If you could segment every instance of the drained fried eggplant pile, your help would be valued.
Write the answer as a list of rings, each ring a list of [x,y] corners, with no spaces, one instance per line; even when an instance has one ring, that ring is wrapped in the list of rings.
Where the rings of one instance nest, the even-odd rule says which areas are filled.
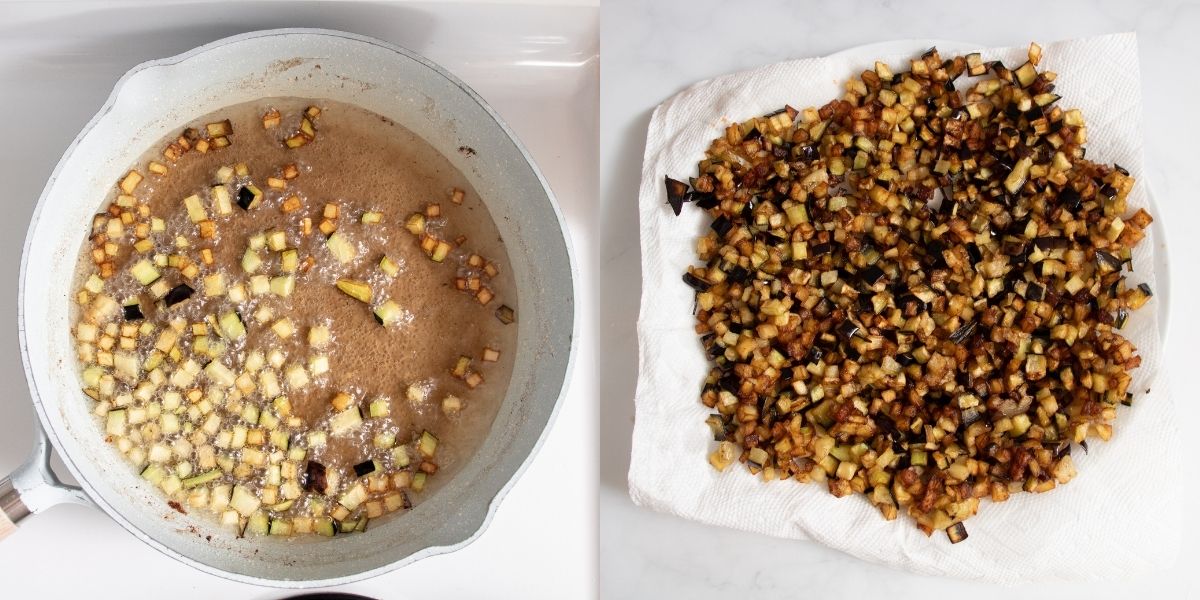
[[[696,329],[713,364],[701,394],[718,446],[708,459],[719,471],[739,462],[765,480],[823,481],[836,497],[862,493],[891,521],[903,509],[926,534],[943,528],[955,543],[968,536],[961,522],[978,512],[981,497],[1003,502],[1013,491],[1045,492],[1075,476],[1071,446],[1111,437],[1118,404],[1132,404],[1130,371],[1141,363],[1134,346],[1120,334],[1128,315],[1151,299],[1150,288],[1126,281],[1132,253],[1152,219],[1144,210],[1129,211],[1125,200],[1136,182],[1125,169],[1086,160],[1087,129],[1081,111],[1061,107],[1053,73],[1037,71],[1042,49],[1034,43],[1025,63],[1014,69],[974,54],[945,59],[933,48],[895,74],[883,62],[846,84],[844,95],[819,108],[785,109],[729,127],[711,146],[690,184],[667,178],[667,198],[677,214],[689,202],[711,215],[711,230],[698,241],[699,265],[682,276],[696,290]]]

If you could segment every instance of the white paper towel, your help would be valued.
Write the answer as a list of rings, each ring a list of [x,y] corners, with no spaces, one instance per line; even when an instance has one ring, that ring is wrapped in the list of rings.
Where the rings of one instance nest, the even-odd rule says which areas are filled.
[[[905,514],[890,523],[860,495],[837,499],[823,485],[781,481],[765,483],[741,467],[717,473],[706,460],[715,445],[704,419],[710,412],[698,397],[709,365],[693,327],[693,291],[680,279],[687,266],[696,262],[694,242],[708,224],[705,212],[687,205],[677,218],[665,202],[663,176],[691,177],[712,139],[722,136],[726,126],[789,104],[796,107],[819,106],[839,95],[843,83],[883,59],[898,72],[932,43],[915,41],[864,47],[824,58],[793,60],[702,82],[662,103],[655,111],[649,125],[639,200],[643,288],[638,330],[640,361],[629,485],[635,503],[690,519],[780,537],[815,540],[867,560],[923,573],[999,582],[1120,578],[1173,563],[1178,552],[1181,493],[1178,437],[1161,362],[1157,298],[1130,317],[1125,333],[1137,346],[1144,361],[1133,377],[1134,407],[1120,409],[1111,441],[1093,441],[1086,456],[1078,447],[1073,455],[1079,474],[1072,482],[1045,494],[1016,493],[1004,504],[983,500],[978,514],[966,521],[970,539],[952,546],[941,531],[927,538]],[[1041,68],[1059,73],[1056,88],[1062,106],[1082,108],[1088,127],[1088,159],[1125,166],[1139,181],[1129,199],[1131,210],[1148,205],[1142,157],[1142,121],[1136,37],[1124,34],[1047,44]],[[1145,281],[1155,290],[1154,255],[1158,241],[1151,230],[1135,252],[1133,282]],[[1025,61],[1026,47],[983,50],[985,60],[999,59],[1014,67]],[[963,43],[937,43],[943,57],[979,50]]]

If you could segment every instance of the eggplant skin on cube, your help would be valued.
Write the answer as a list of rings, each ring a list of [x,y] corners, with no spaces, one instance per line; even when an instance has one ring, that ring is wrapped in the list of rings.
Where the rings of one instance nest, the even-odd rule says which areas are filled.
[[[362,477],[376,471],[376,464],[374,460],[368,460],[355,465],[353,468],[357,477]]]
[[[140,320],[144,319],[144,315],[138,303],[132,303],[123,306],[123,314],[124,320],[129,321]]]
[[[324,465],[315,461],[308,461],[305,472],[303,487],[306,491],[323,493],[327,486],[327,471]]]
[[[665,182],[668,201],[675,215],[680,216],[683,203],[687,200],[688,184],[679,181],[666,176]]]
[[[180,284],[171,289],[164,298],[165,304],[169,307],[184,301],[191,297],[194,293],[195,290],[186,284]]]
[[[966,529],[963,523],[959,522],[946,528],[946,532],[952,544],[956,544],[965,540],[969,537]]]
[[[238,192],[237,201],[237,205],[244,210],[248,210],[258,205],[262,197],[262,192],[256,187],[252,185],[248,185],[240,188]]]

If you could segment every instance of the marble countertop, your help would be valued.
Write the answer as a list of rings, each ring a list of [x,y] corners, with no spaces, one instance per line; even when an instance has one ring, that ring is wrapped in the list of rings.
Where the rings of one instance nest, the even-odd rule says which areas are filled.
[[[1185,542],[1179,561],[1162,572],[1119,583],[1027,585],[1008,588],[919,576],[871,564],[813,543],[777,539],[693,523],[633,506],[626,485],[637,357],[635,324],[638,304],[639,258],[636,201],[647,125],[654,106],[691,84],[710,77],[786,59],[824,55],[858,45],[897,39],[954,39],[989,46],[1008,46],[1123,31],[1138,32],[1144,93],[1147,178],[1154,189],[1172,257],[1200,256],[1200,237],[1190,233],[1189,223],[1200,222],[1200,205],[1192,196],[1190,152],[1182,152],[1200,133],[1193,115],[1200,86],[1189,68],[1200,53],[1193,37],[1200,24],[1200,5],[1195,3],[1059,2],[950,3],[933,1],[820,3],[779,0],[744,3],[692,0],[642,2],[604,0],[602,13],[601,136],[601,202],[597,211],[596,315],[599,330],[596,397],[600,399],[600,557],[602,598],[869,598],[968,597],[976,599],[1020,597],[1103,598],[1142,595],[1153,597],[1200,597],[1192,570],[1200,561],[1200,519],[1189,515],[1180,524]],[[1200,319],[1185,300],[1200,293],[1194,264],[1171,262],[1174,312],[1166,347],[1174,401],[1183,423],[1200,418],[1200,409],[1190,398],[1187,375],[1194,353],[1185,346],[1200,333]],[[1198,494],[1197,461],[1184,459],[1187,497]]]
[[[0,278],[14,286],[0,297],[0,378],[16,386],[0,406],[0,473],[6,474],[23,460],[32,442],[33,409],[27,396],[16,339],[16,281],[26,226],[38,195],[60,154],[107,97],[118,76],[141,61],[172,55],[234,33],[276,27],[325,27],[357,32],[409,47],[445,66],[478,91],[506,120],[533,155],[555,191],[570,228],[586,231],[596,194],[597,31],[598,13],[593,0],[540,1],[541,6],[500,6],[496,0],[484,3],[212,2],[154,3],[0,3],[0,116],[0,174],[7,217],[0,221]],[[336,590],[380,598],[586,598],[595,593],[595,505],[593,421],[590,411],[591,369],[576,368],[574,381],[541,452],[504,499],[487,531],[475,543],[456,553],[430,558],[395,572]],[[233,583],[189,568],[144,545],[95,508],[65,505],[27,519],[16,534],[0,543],[5,598],[250,598],[266,600],[294,595],[284,591]],[[593,361],[589,348],[579,348],[577,366]],[[577,258],[587,260],[586,250],[576,234]],[[583,307],[589,289],[582,283]]]

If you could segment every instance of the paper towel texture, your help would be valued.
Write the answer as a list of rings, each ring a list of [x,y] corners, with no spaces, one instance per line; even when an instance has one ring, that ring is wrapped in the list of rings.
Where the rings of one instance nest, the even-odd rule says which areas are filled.
[[[823,485],[781,481],[765,483],[740,466],[718,473],[705,458],[716,446],[704,421],[710,411],[698,401],[709,364],[693,328],[693,291],[680,280],[687,266],[696,262],[695,241],[707,225],[705,212],[687,205],[677,218],[665,202],[664,176],[687,180],[711,142],[730,124],[789,105],[797,107],[819,106],[840,95],[842,84],[882,59],[898,71],[933,43],[916,41],[864,47],[824,58],[793,60],[702,82],[662,103],[654,112],[649,126],[639,200],[643,287],[638,330],[640,362],[629,485],[635,503],[690,519],[779,537],[811,539],[867,560],[923,573],[999,582],[1118,578],[1171,565],[1178,552],[1180,501],[1178,437],[1162,368],[1157,298],[1132,315],[1124,332],[1137,346],[1144,361],[1133,377],[1134,407],[1120,408],[1111,442],[1092,441],[1089,453],[1072,453],[1079,472],[1074,480],[1046,494],[1015,493],[1006,503],[982,501],[979,514],[966,521],[970,539],[953,547],[941,531],[927,538],[905,514],[890,523],[860,495],[837,499]],[[1136,37],[1124,34],[1047,44],[1040,69],[1056,71],[1060,106],[1082,108],[1089,129],[1088,159],[1120,164],[1139,180],[1128,200],[1131,211],[1148,204],[1142,157],[1142,115]],[[1154,252],[1163,250],[1152,229],[1136,249],[1130,283],[1146,282],[1156,291]],[[984,50],[959,43],[937,43],[943,57],[975,51],[1013,66],[1025,61],[1026,47]]]

